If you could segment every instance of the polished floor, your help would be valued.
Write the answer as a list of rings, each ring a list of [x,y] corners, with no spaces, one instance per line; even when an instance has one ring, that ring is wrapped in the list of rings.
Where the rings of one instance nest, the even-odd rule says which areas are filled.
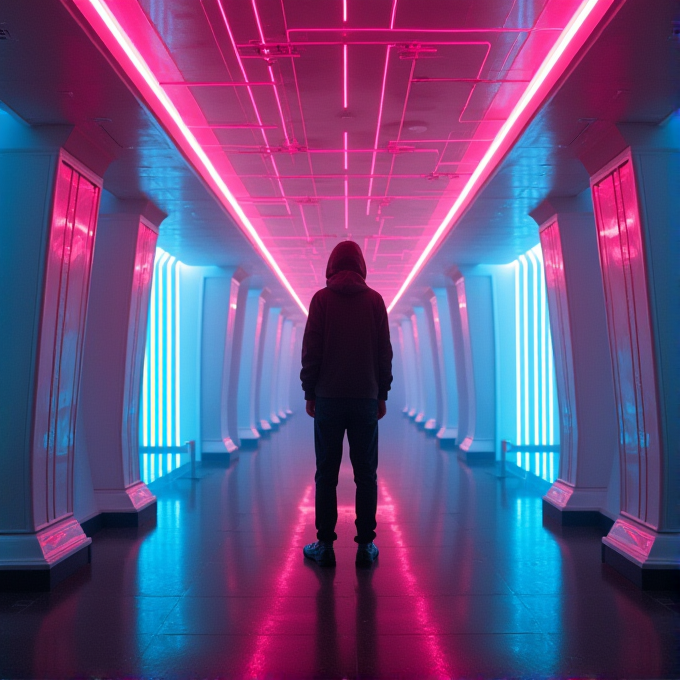
[[[516,477],[498,480],[488,468],[468,468],[399,414],[391,413],[382,421],[378,542],[382,554],[373,569],[357,571],[354,566],[352,477],[345,462],[339,490],[340,520],[336,570],[322,570],[303,561],[301,545],[314,539],[312,421],[300,413],[263,443],[257,452],[244,453],[230,467],[200,467],[195,478],[177,477],[157,482],[158,514],[157,525],[140,530],[104,530],[94,537],[92,565],[47,594],[0,594],[0,677],[59,677],[398,678],[587,676],[641,678],[680,677],[680,598],[675,594],[642,592],[600,562],[600,535],[593,529],[575,529],[556,533],[542,526],[540,492]]]

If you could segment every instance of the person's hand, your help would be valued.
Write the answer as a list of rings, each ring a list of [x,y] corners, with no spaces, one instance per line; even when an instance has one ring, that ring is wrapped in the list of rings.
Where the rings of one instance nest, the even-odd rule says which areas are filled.
[[[377,416],[378,420],[382,419],[386,414],[386,401],[384,400],[378,400],[378,414]]]
[[[311,399],[313,400],[306,400],[306,411],[309,416],[313,418],[315,417],[315,400]]]

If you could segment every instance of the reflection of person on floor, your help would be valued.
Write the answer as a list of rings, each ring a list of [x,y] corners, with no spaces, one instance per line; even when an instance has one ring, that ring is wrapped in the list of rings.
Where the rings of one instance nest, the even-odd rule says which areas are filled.
[[[338,244],[331,253],[326,271],[327,285],[312,297],[303,341],[301,377],[307,412],[314,420],[316,463],[316,514],[317,542],[304,546],[304,555],[323,566],[335,566],[333,543],[337,538],[335,531],[337,520],[337,487],[345,430],[347,434],[356,487],[357,566],[371,565],[379,553],[374,543],[376,523],[377,496],[378,422],[385,414],[387,394],[392,382],[391,366],[392,354],[386,308],[382,296],[366,285],[366,265],[360,247],[352,241],[345,241]]]

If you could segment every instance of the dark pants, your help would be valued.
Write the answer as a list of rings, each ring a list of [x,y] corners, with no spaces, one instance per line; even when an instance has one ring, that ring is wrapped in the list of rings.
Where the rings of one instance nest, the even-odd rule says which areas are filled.
[[[337,539],[335,531],[338,516],[336,490],[341,462],[344,436],[346,430],[350,451],[350,458],[353,468],[356,487],[356,543],[369,543],[375,538],[377,499],[378,427],[377,413],[378,402],[374,399],[346,398],[316,398],[314,418],[316,462],[316,496],[315,503],[317,540],[331,542]]]

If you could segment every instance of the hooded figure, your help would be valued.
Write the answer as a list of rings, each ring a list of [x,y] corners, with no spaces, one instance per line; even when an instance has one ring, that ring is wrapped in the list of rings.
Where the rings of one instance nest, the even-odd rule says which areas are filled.
[[[366,265],[360,246],[352,241],[343,241],[334,248],[330,255],[326,271],[327,287],[317,292],[312,299],[303,341],[301,378],[306,400],[313,400],[317,397],[337,398],[343,397],[385,400],[392,381],[391,368],[392,353],[386,309],[382,297],[365,283]]]
[[[307,403],[307,413],[314,418],[316,463],[316,524],[318,541],[304,547],[304,555],[324,566],[334,566],[333,543],[336,539],[337,507],[336,491],[345,431],[347,432],[356,485],[357,565],[370,565],[379,552],[373,542],[375,538],[377,499],[378,421],[386,413],[385,401],[392,382],[391,366],[392,354],[386,308],[382,296],[366,285],[366,264],[360,247],[352,241],[345,241],[338,244],[331,253],[326,271],[327,285],[312,298],[303,340],[301,380]]]

